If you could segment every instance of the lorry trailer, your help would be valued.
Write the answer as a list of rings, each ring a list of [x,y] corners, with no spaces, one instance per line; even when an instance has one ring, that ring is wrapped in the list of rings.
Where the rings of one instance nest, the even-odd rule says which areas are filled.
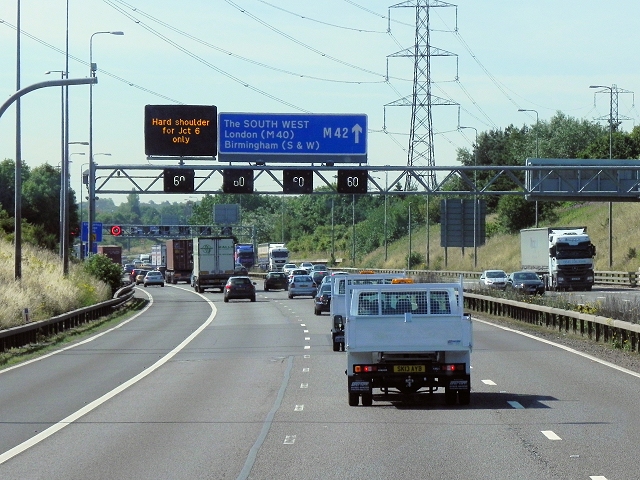
[[[193,269],[193,239],[170,239],[166,241],[166,267],[165,276],[167,283],[176,284],[180,282],[190,283]]]
[[[197,293],[202,293],[208,289],[218,289],[222,292],[227,281],[235,272],[234,247],[234,239],[231,237],[193,237],[193,281],[192,285]]]

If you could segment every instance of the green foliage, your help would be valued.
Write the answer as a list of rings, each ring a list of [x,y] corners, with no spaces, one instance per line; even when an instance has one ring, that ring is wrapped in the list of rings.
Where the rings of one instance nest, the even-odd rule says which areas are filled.
[[[407,265],[409,270],[416,269],[420,266],[426,264],[426,256],[417,252],[411,252],[411,255],[407,254],[405,258],[407,261]]]
[[[90,258],[84,262],[85,271],[100,280],[106,283],[111,287],[112,293],[114,293],[121,287],[122,267],[112,262],[107,256],[101,254],[90,256]]]

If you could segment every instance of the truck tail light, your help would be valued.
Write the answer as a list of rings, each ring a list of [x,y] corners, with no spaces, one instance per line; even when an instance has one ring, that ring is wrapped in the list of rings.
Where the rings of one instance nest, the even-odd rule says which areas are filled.
[[[378,368],[374,365],[355,365],[354,368],[354,373],[369,373],[376,372]]]

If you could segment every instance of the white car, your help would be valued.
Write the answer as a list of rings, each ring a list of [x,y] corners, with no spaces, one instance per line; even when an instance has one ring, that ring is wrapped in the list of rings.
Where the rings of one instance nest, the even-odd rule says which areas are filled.
[[[298,268],[298,266],[294,263],[288,263],[283,266],[283,270],[282,271],[288,276],[291,272],[293,270]]]
[[[309,262],[302,262],[299,266],[300,269],[304,269],[305,270],[310,274],[313,267],[313,263]]]
[[[487,288],[506,289],[507,282],[508,278],[507,274],[502,270],[485,270],[481,275],[479,281],[481,286]]]

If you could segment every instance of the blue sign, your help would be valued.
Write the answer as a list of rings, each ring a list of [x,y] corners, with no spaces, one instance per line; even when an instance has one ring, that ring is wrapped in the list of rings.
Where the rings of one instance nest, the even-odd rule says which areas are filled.
[[[278,162],[363,163],[367,162],[367,116],[363,114],[273,114],[251,113],[220,113],[218,121],[218,160],[227,162],[231,161],[274,161]]]
[[[93,242],[102,242],[102,232],[103,224],[100,222],[93,222],[93,233],[95,238],[92,238]],[[88,235],[88,222],[82,222],[81,234],[81,238],[82,242],[89,242]]]

